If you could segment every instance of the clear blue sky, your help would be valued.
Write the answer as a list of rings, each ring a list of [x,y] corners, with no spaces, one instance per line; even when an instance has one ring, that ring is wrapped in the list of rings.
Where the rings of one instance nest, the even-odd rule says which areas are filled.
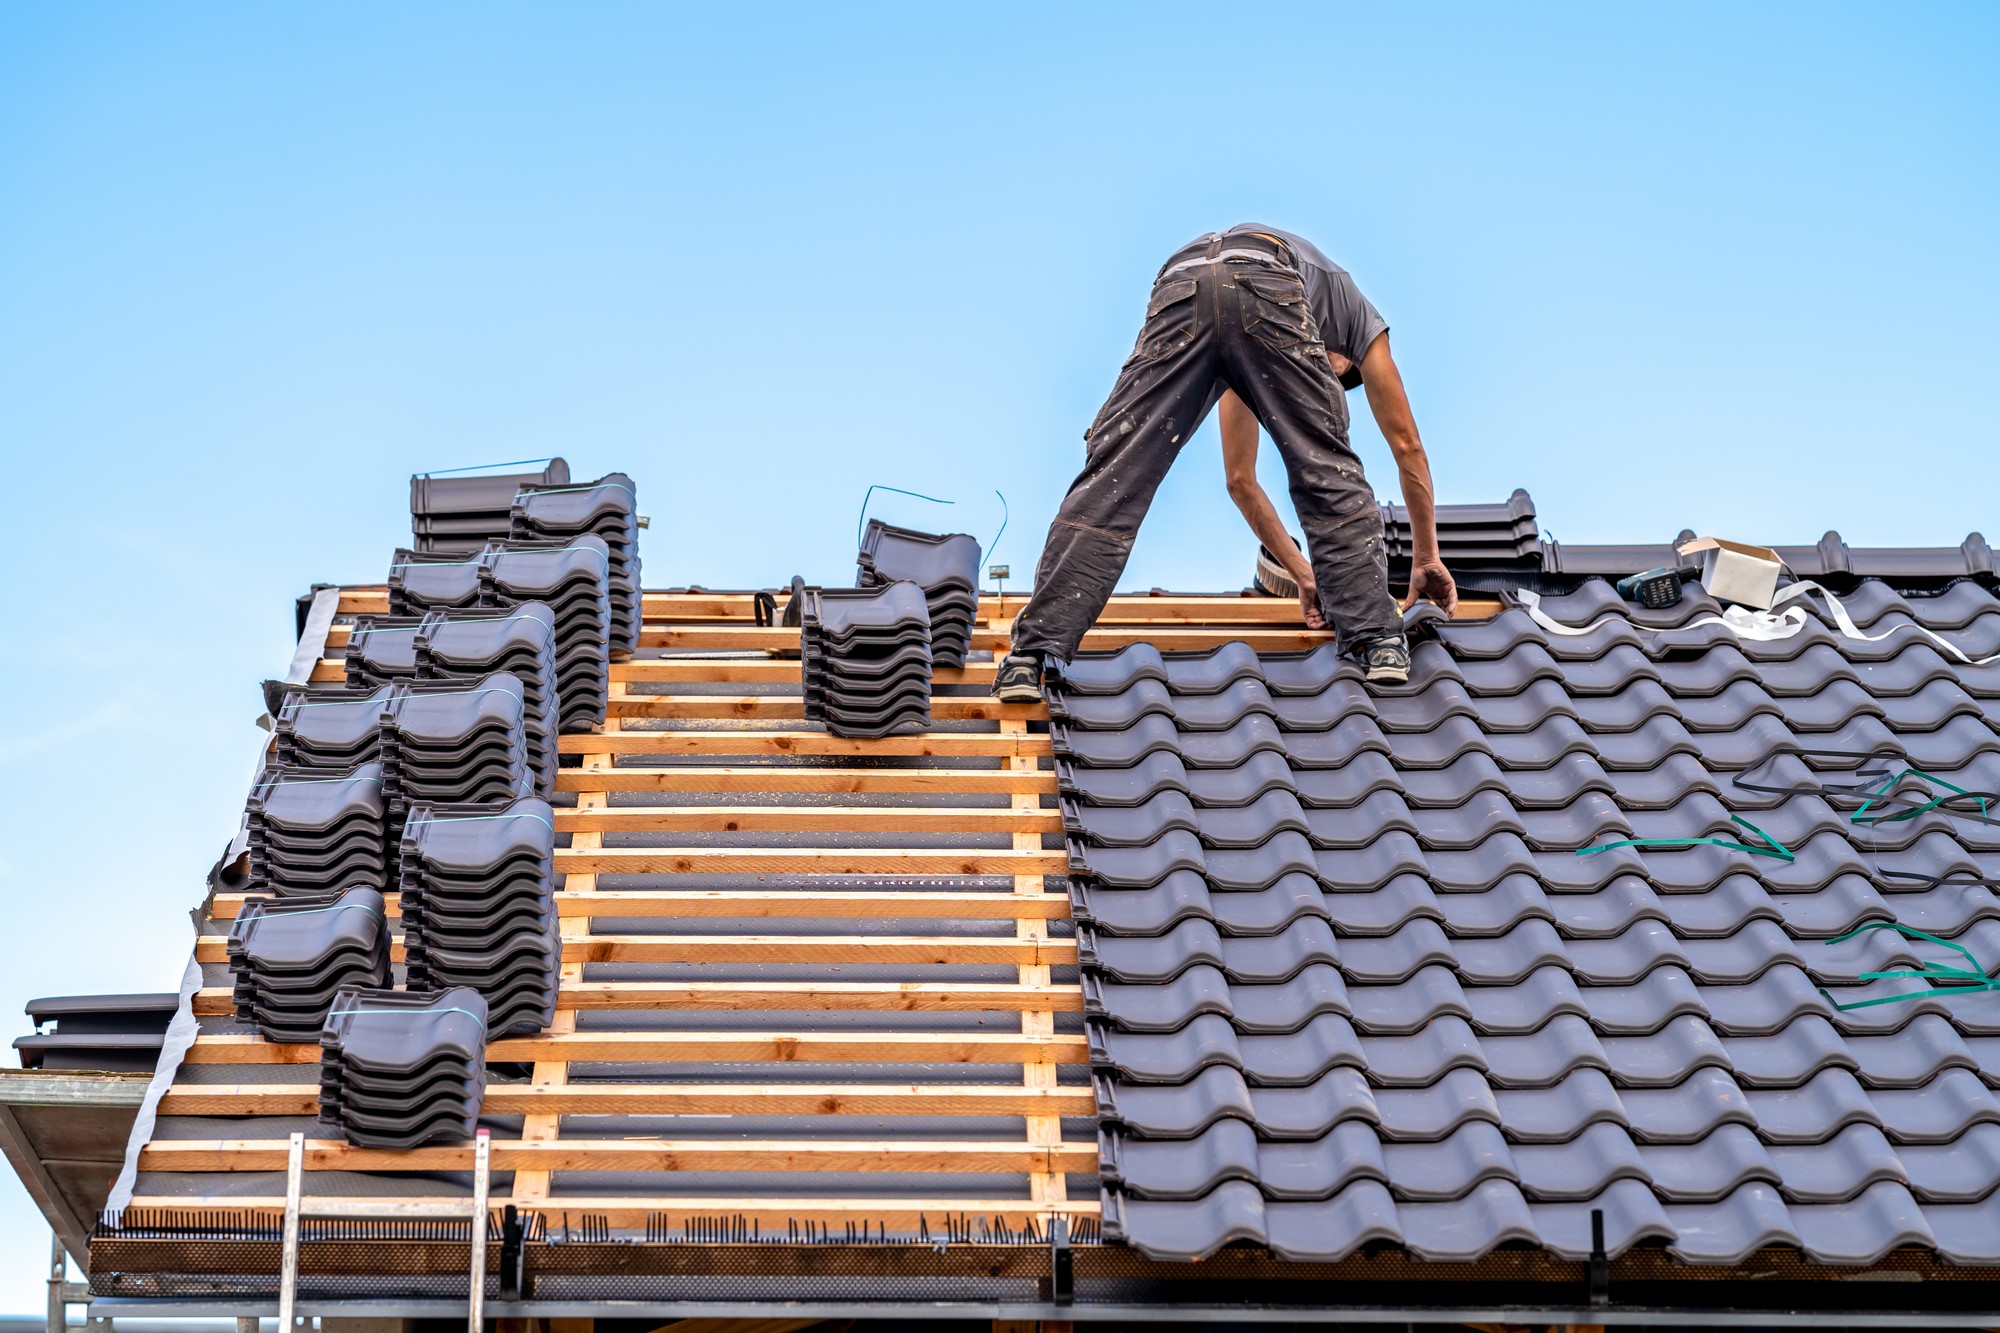
[[[169,987],[180,973],[202,874],[233,827],[254,748],[258,682],[288,660],[293,597],[314,581],[379,581],[405,523],[410,471],[562,452],[586,475],[622,467],[640,483],[649,585],[842,581],[863,487],[877,481],[960,498],[965,527],[990,533],[1001,488],[1014,516],[997,556],[1025,575],[1166,253],[1194,234],[1249,218],[1299,230],[1348,267],[1387,317],[1445,500],[1492,500],[1524,485],[1563,540],[1666,540],[1685,527],[1756,541],[1955,544],[1975,528],[2000,541],[1993,430],[2000,396],[2000,10],[1983,5],[1296,6],[1258,16],[1212,5],[1003,7],[59,4],[0,4],[0,430],[6,491],[0,871],[15,927],[0,944],[0,1033],[30,994]],[[1138,544],[1130,586],[1240,587],[1253,549],[1222,492],[1212,423],[1186,451]],[[45,1232],[10,1174],[0,1188],[0,1310],[37,1310]],[[1357,396],[1357,444],[1385,493],[1394,475]]]

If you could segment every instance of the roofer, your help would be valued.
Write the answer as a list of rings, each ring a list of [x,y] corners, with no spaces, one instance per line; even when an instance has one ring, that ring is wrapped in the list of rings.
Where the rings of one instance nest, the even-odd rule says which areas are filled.
[[[1410,658],[1397,603],[1389,593],[1381,513],[1349,439],[1345,390],[1364,385],[1372,414],[1395,455],[1413,530],[1414,557],[1408,598],[1428,597],[1450,613],[1458,595],[1437,551],[1430,468],[1387,340],[1387,324],[1346,273],[1306,240],[1275,228],[1245,224],[1200,238],[1171,256],[1155,280],[1141,333],[1108,399],[1085,435],[1086,460],[1050,528],[1031,597],[1013,625],[1012,651],[997,670],[993,694],[1006,701],[1038,701],[1045,662],[1069,660],[1112,593],[1157,488],[1180,450],[1218,402],[1229,491],[1261,540],[1298,579],[1309,625],[1331,624],[1372,683],[1406,682]],[[1288,469],[1291,495],[1310,550],[1310,568],[1301,559],[1254,475],[1259,421],[1271,433]]]

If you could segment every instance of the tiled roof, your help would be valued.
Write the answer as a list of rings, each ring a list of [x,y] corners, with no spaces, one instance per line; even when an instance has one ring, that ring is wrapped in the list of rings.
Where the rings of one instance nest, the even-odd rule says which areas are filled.
[[[1540,600],[1541,614],[1587,634],[1551,633],[1517,603],[1485,623],[1436,623],[1407,687],[1371,693],[1331,648],[1261,656],[1242,643],[1181,655],[1143,645],[1078,658],[1051,704],[1101,1129],[1105,1232],[1155,1257],[1197,1257],[1245,1240],[1295,1259],[1336,1259],[1376,1240],[1437,1260],[1467,1260],[1511,1241],[1583,1258],[1599,1209],[1610,1254],[1653,1240],[1692,1263],[1734,1264],[1764,1245],[1795,1245],[1819,1263],[1869,1264],[1898,1245],[1932,1249],[1949,1262],[2000,1263],[2000,993],[1944,995],[1842,1011],[1841,1004],[1926,987],[1922,979],[1863,980],[1863,973],[1967,962],[1940,945],[1864,924],[1893,921],[1952,941],[1988,969],[2000,963],[2000,829],[1973,799],[1912,813],[1951,787],[2000,792],[2000,665],[1966,666],[1913,626],[1925,627],[1977,658],[2000,652],[2000,598],[1970,579],[1918,597],[1866,580],[1841,599],[1864,639],[1844,634],[1818,597],[1800,633],[1759,642],[1713,620],[1723,609],[1698,591],[1666,612],[1637,609],[1598,580]],[[1877,823],[1838,787],[1907,767],[1925,771]],[[1587,847],[1624,840],[1697,838],[1728,845]]]

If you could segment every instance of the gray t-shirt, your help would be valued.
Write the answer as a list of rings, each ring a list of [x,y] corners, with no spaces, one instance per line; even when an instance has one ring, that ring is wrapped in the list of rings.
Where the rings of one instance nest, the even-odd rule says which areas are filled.
[[[1230,228],[1226,235],[1254,233],[1277,238],[1289,247],[1303,279],[1308,303],[1326,348],[1345,357],[1354,366],[1340,377],[1343,388],[1352,389],[1361,384],[1359,366],[1369,345],[1388,329],[1387,321],[1359,291],[1350,274],[1327,258],[1317,247],[1300,236],[1272,227],[1246,223]]]

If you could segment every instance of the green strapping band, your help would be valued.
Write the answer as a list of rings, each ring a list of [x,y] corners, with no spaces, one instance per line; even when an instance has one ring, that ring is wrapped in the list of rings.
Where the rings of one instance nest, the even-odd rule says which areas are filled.
[[[1748,829],[1769,845],[1761,847],[1739,840],[1717,837],[1655,838],[1624,839],[1575,850],[1575,855],[1586,856],[1623,847],[1680,847],[1711,845],[1789,861],[1796,860],[1796,854],[1756,825],[1738,815],[1731,814],[1732,821]]]

